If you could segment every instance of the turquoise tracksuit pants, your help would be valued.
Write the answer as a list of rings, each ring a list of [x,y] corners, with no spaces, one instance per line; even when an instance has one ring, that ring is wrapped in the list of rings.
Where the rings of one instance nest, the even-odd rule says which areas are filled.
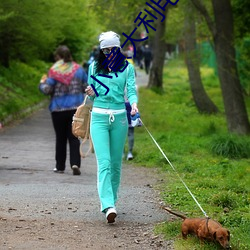
[[[116,202],[118,197],[118,191],[120,184],[121,175],[122,157],[127,134],[128,128],[128,123],[126,114],[125,110],[124,113],[120,113],[111,115],[92,112],[91,115],[91,124],[90,129],[91,137],[93,142],[95,153],[97,161],[97,187],[100,200],[101,204],[101,211],[103,211],[107,208],[111,207],[115,207]]]

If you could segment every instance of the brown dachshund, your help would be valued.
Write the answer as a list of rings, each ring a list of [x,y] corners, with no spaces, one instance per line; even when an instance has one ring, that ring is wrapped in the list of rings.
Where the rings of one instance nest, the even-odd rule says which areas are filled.
[[[227,229],[222,227],[222,226],[219,222],[212,220],[209,218],[187,218],[187,217],[183,215],[173,211],[165,207],[162,208],[164,209],[170,213],[183,219],[184,220],[181,227],[182,235],[184,239],[187,239],[187,235],[189,234],[193,234],[197,236],[201,241],[207,240],[214,241],[218,242],[224,249],[231,249],[229,242],[230,238],[230,233]]]

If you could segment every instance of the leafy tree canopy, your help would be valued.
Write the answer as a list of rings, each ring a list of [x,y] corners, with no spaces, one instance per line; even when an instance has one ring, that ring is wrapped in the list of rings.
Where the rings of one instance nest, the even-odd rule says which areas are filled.
[[[34,1],[32,0],[21,1],[13,0],[1,0],[0,5],[0,11],[1,15],[0,22],[0,55],[7,62],[12,59],[18,59],[22,61],[29,61],[33,59],[39,59],[48,60],[56,47],[60,44],[65,44],[70,48],[75,59],[80,60],[88,54],[96,38],[96,26],[95,15],[92,10],[88,9],[89,0],[70,1],[58,0],[57,1],[39,0]]]
[[[250,12],[248,11],[246,11],[250,9],[250,1],[246,0],[233,0],[232,3],[233,10],[234,16],[235,31],[236,37],[240,39],[247,36],[250,36]]]

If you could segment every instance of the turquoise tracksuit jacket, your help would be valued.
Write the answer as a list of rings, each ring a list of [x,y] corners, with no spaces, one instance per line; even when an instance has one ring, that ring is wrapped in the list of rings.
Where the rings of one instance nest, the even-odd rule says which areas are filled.
[[[135,82],[135,73],[134,66],[129,63],[126,69],[122,73],[117,71],[118,78],[115,73],[116,72],[111,72],[105,75],[109,77],[99,76],[95,71],[95,62],[90,65],[88,73],[88,84],[90,85],[92,84],[99,96],[95,96],[94,98],[90,98],[94,101],[93,106],[94,107],[109,109],[125,109],[124,96],[125,87],[126,89],[127,97],[131,105],[138,102],[136,89]],[[108,94],[107,89],[90,76],[91,75],[109,88]]]

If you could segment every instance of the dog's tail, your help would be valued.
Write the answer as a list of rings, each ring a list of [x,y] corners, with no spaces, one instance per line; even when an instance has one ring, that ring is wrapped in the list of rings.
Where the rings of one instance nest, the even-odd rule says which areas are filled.
[[[174,212],[170,209],[164,206],[162,206],[162,208],[172,214],[185,220],[187,217],[184,215],[180,214],[176,212]]]

